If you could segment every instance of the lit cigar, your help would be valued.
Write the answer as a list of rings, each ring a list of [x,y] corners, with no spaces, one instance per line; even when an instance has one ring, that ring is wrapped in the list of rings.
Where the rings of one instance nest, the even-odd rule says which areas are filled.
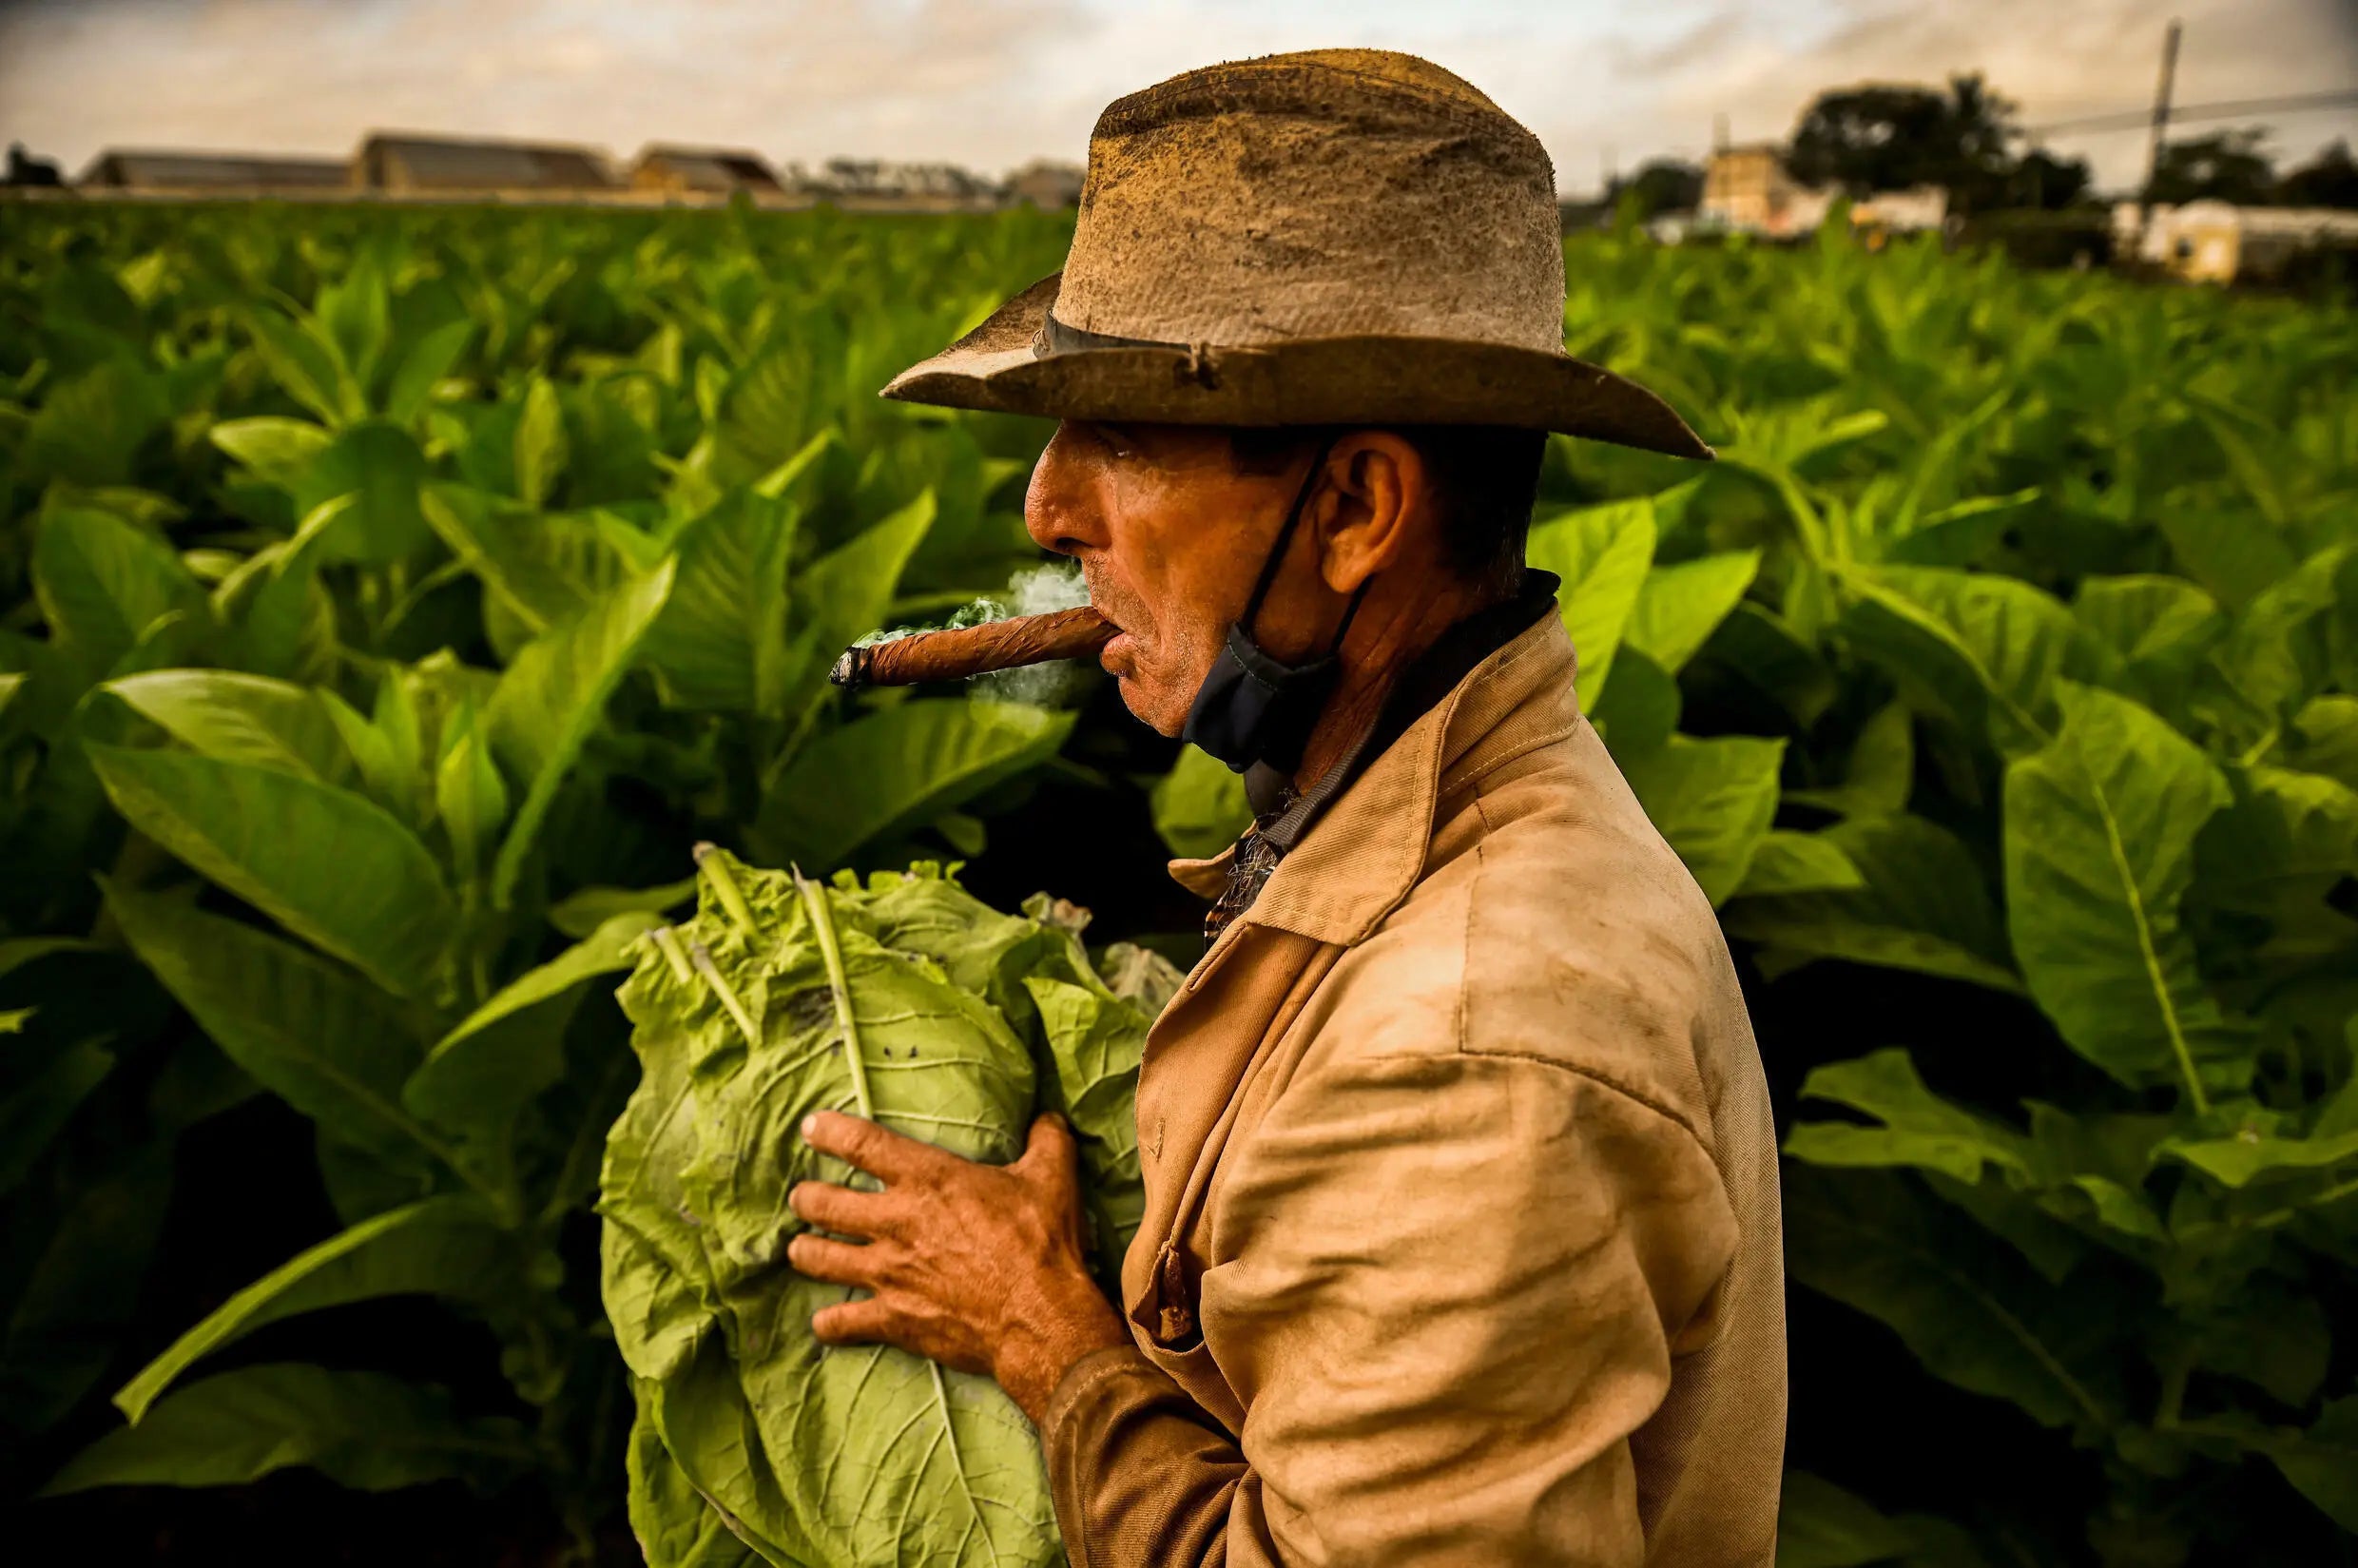
[[[899,686],[958,679],[1047,661],[1094,656],[1120,629],[1089,606],[1048,613],[1009,618],[970,627],[919,633],[903,638],[846,648],[829,673],[834,684],[855,689],[869,686]]]

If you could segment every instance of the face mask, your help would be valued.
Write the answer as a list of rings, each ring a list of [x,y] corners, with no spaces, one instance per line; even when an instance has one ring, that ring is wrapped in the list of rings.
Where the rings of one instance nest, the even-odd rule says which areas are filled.
[[[1258,762],[1287,775],[1299,765],[1305,745],[1340,678],[1339,648],[1371,580],[1363,581],[1353,594],[1325,654],[1295,666],[1272,658],[1253,641],[1250,629],[1287,550],[1296,526],[1333,443],[1331,439],[1320,447],[1266,557],[1241,618],[1229,628],[1224,648],[1197,691],[1182,737],[1241,774]]]

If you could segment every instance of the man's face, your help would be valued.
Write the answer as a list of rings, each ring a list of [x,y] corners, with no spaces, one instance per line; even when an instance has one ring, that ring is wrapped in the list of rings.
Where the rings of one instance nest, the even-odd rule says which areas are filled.
[[[1165,425],[1113,425],[1070,420],[1062,422],[1032,475],[1026,502],[1027,530],[1043,548],[1077,558],[1094,607],[1121,629],[1100,657],[1104,668],[1117,678],[1124,702],[1138,718],[1167,736],[1180,733],[1196,692],[1242,609],[1301,474],[1299,464],[1277,475],[1237,473],[1226,434],[1216,429]],[[1283,582],[1266,602],[1254,630],[1274,657],[1296,656],[1286,633],[1290,595]]]

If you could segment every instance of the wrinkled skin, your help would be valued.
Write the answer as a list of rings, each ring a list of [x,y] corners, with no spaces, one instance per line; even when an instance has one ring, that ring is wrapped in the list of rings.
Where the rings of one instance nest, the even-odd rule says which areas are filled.
[[[1129,1329],[1089,1276],[1072,1134],[1053,1116],[1035,1122],[1024,1156],[1005,1168],[976,1164],[840,1113],[819,1113],[804,1124],[805,1140],[881,1180],[880,1193],[807,1181],[788,1194],[795,1212],[833,1236],[798,1236],[787,1256],[802,1273],[873,1292],[814,1314],[813,1331],[826,1343],[888,1343],[962,1370],[991,1374],[1036,1424],[1063,1374],[1093,1349],[1131,1344]],[[1131,712],[1162,733],[1176,736],[1312,464],[1309,451],[1275,474],[1241,471],[1224,430],[1064,421],[1035,468],[1026,500],[1026,527],[1042,548],[1078,559],[1094,605],[1123,629],[1100,657]],[[1348,432],[1326,452],[1283,565],[1251,630],[1270,655],[1293,663],[1325,652],[1354,590],[1369,590],[1340,650],[1343,677],[1305,753],[1297,780],[1314,781],[1375,714],[1399,669],[1482,600],[1446,569],[1439,509],[1416,446],[1390,431]]]
[[[794,1212],[821,1229],[854,1241],[803,1233],[788,1246],[789,1264],[806,1276],[867,1289],[871,1294],[814,1314],[813,1331],[825,1344],[888,1342],[958,1370],[991,1375],[1036,1424],[1064,1371],[1092,1349],[1129,1344],[1129,1333],[1090,1276],[1073,1137],[1060,1117],[1035,1119],[1023,1156],[1003,1168],[978,1164],[855,1117],[823,1111],[806,1119],[802,1133],[812,1148],[836,1155],[883,1182],[882,1191],[865,1192],[832,1184],[802,1182],[788,1194]]]
[[[1119,425],[1070,420],[1062,422],[1034,471],[1026,500],[1026,525],[1035,543],[1078,560],[1094,606],[1123,629],[1100,656],[1132,713],[1164,735],[1177,735],[1311,467],[1312,449],[1270,474],[1240,470],[1225,430],[1173,425]],[[1394,668],[1473,606],[1465,590],[1444,570],[1437,510],[1417,447],[1392,432],[1371,430],[1347,433],[1327,451],[1277,577],[1251,630],[1273,657],[1298,663],[1326,651],[1353,590],[1375,578],[1342,650],[1345,672],[1336,712],[1359,713],[1352,692],[1380,691]]]

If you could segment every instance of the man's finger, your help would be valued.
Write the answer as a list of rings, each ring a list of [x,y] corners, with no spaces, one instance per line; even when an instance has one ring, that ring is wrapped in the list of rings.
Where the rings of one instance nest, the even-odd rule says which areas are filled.
[[[811,1325],[815,1337],[824,1344],[842,1345],[872,1343],[899,1343],[894,1332],[899,1314],[878,1297],[868,1297],[823,1308],[813,1314]]]
[[[901,1208],[899,1200],[885,1193],[865,1192],[834,1184],[805,1180],[795,1185],[788,1193],[788,1202],[794,1212],[817,1228],[840,1234],[865,1238],[899,1235]]]
[[[787,1259],[791,1267],[807,1277],[825,1282],[873,1287],[879,1270],[879,1261],[871,1247],[833,1240],[806,1233],[794,1238],[788,1245]]]
[[[1074,1168],[1076,1150],[1074,1138],[1066,1121],[1053,1112],[1037,1116],[1031,1125],[1025,1150],[1014,1168],[1028,1174],[1046,1172],[1067,1174]]]
[[[831,1111],[820,1111],[807,1115],[802,1123],[802,1135],[810,1147],[842,1159],[890,1184],[916,1176],[945,1155],[930,1146],[894,1132],[865,1119]]]

